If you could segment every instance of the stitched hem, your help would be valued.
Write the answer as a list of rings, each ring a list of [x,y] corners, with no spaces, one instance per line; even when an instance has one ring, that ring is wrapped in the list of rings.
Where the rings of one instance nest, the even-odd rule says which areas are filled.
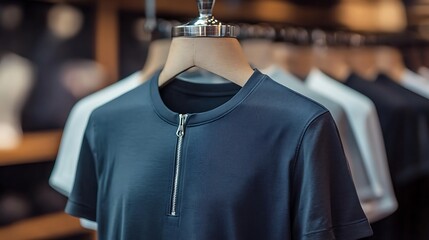
[[[92,207],[82,203],[76,202],[72,200],[69,199],[66,206],[65,211],[65,212],[69,214],[80,218],[84,218],[88,220],[95,221],[96,221],[96,209]]]
[[[327,229],[315,231],[308,233],[304,234],[300,239],[313,240],[319,239],[323,240],[330,239],[358,239],[370,236],[373,234],[369,223],[366,219],[362,219],[347,224],[335,226]]]

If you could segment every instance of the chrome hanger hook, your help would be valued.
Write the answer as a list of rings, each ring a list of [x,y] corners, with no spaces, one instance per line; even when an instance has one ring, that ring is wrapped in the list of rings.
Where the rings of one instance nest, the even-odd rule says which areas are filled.
[[[198,3],[198,8],[200,17],[209,17],[213,15],[214,14],[212,14],[215,2],[215,0],[198,0],[197,5]]]
[[[218,38],[226,37],[224,38],[230,37],[234,38],[237,37],[237,30],[234,26],[223,24],[213,17],[212,12],[215,4],[215,0],[197,0],[197,4],[199,12],[199,16],[186,24],[174,27],[172,31],[172,37],[220,37]]]

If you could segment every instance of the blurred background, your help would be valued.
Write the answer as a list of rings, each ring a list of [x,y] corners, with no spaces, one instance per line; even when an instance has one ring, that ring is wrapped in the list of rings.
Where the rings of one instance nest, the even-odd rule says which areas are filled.
[[[60,141],[63,128],[72,107],[78,100],[127,76],[142,69],[153,36],[145,30],[145,2],[141,0],[73,0],[43,1],[39,0],[11,1],[0,0],[0,239],[10,240],[19,239],[95,239],[94,232],[81,228],[79,220],[62,213],[67,199],[52,189],[48,183]],[[216,0],[214,15],[220,20],[245,26],[269,26],[273,29],[281,29],[290,34],[282,40],[297,45],[310,44],[307,38],[301,39],[296,29],[309,33],[315,29],[331,34],[341,33],[348,40],[334,39],[331,44],[360,45],[360,39],[377,39],[394,47],[401,53],[401,57],[407,68],[429,78],[429,1],[424,0]],[[171,25],[189,20],[197,15],[195,0],[156,0],[156,16],[165,20]],[[258,36],[262,38],[277,38],[272,36]]]

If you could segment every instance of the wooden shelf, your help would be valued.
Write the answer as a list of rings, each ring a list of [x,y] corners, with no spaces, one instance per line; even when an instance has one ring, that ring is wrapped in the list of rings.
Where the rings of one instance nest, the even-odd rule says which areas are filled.
[[[80,234],[85,234],[85,233],[94,235],[94,232],[86,229],[82,228],[78,219],[70,216],[65,213],[61,212],[28,219],[29,220],[24,220],[11,225],[9,225],[0,228],[0,239],[15,240],[23,240],[50,239]]]
[[[119,73],[118,65],[119,43],[119,33],[117,8],[117,2],[120,0],[97,0],[96,20],[95,35],[95,47],[96,61],[102,65],[107,72],[108,79],[108,84],[111,84],[118,80]]]
[[[61,138],[62,130],[56,130],[54,131],[50,131],[35,133],[29,133],[25,134],[20,145],[13,149],[9,150],[0,150],[0,166],[14,165],[19,164],[32,163],[44,161],[49,161],[55,159],[59,146]]]

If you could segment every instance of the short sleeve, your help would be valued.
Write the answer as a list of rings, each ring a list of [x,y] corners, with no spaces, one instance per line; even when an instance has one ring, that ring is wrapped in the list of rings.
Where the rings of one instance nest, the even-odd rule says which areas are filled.
[[[353,239],[358,239],[372,235],[372,231],[367,219],[361,207],[350,173],[336,126],[328,111],[314,119],[308,126],[303,135],[298,150],[294,170],[292,190],[293,232],[293,239],[310,240],[315,240],[342,239],[346,240]]]
[[[97,193],[98,185],[95,164],[95,152],[91,146],[91,143],[94,137],[93,131],[93,127],[90,120],[83,139],[76,171],[76,176],[73,188],[68,200],[65,211],[69,214],[78,217],[93,221],[96,221]]]
[[[90,116],[93,109],[89,102],[82,102],[77,103],[73,108],[68,117],[63,133],[60,146],[53,170],[49,180],[50,185],[59,192],[68,197],[72,190],[75,178],[75,175],[79,157],[80,151],[82,147],[82,142],[88,122]]]

